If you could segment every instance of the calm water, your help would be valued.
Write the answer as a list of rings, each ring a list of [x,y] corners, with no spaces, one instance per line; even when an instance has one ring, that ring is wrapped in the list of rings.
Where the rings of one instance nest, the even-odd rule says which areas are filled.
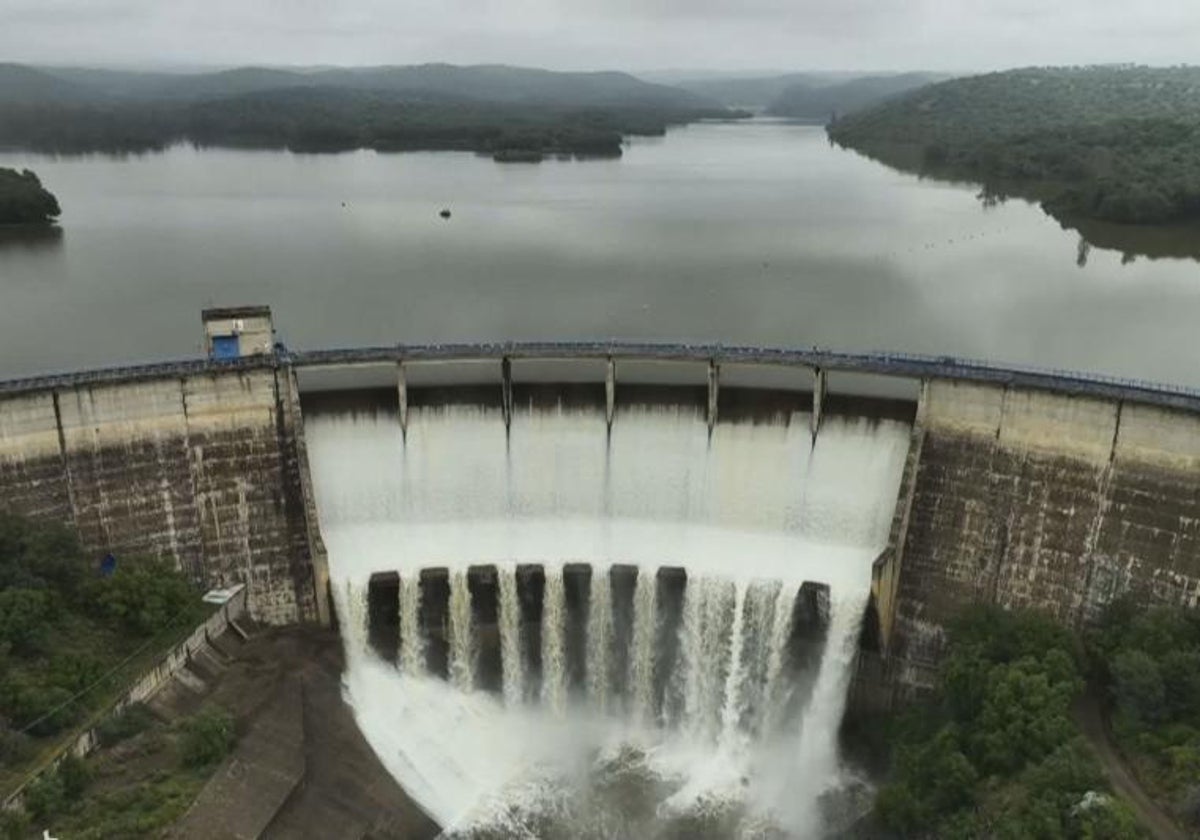
[[[202,306],[269,303],[283,339],[295,348],[442,340],[566,338],[655,338],[929,352],[1200,384],[1194,340],[1200,319],[1200,263],[1186,260],[1123,261],[1118,252],[1093,249],[1084,268],[1077,265],[1079,237],[1023,201],[984,210],[971,187],[925,182],[829,146],[820,128],[757,122],[697,125],[674,131],[664,139],[634,141],[621,161],[508,165],[461,153],[307,155],[179,148],[161,154],[123,159],[0,154],[0,166],[33,167],[64,204],[63,237],[33,241],[0,239],[0,376],[198,354]]]

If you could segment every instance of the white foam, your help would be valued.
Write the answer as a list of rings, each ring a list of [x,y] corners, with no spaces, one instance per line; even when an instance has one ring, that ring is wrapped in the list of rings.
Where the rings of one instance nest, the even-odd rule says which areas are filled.
[[[636,408],[619,411],[610,434],[601,411],[517,411],[507,437],[500,412],[461,406],[410,410],[407,442],[392,414],[311,417],[305,425],[321,525],[347,650],[346,693],[361,729],[389,771],[445,827],[510,819],[515,811],[561,797],[622,744],[636,744],[669,790],[660,804],[663,817],[711,800],[743,802],[793,831],[807,832],[814,823],[816,798],[837,775],[835,731],[842,712],[856,634],[868,593],[872,562],[885,544],[909,436],[904,423],[827,418],[814,449],[805,413],[774,424],[718,424],[711,436],[704,418],[690,409]],[[605,698],[594,706],[567,699],[561,568],[568,562],[637,564],[639,584],[664,565],[688,570],[678,680],[688,694],[679,728],[661,728],[652,720],[653,690],[647,655],[658,623],[653,598],[636,597],[626,687],[634,693],[633,714],[615,717],[607,675],[591,674],[587,696]],[[545,565],[542,702],[514,702],[529,694],[505,665],[503,698],[471,690],[462,665],[470,655],[464,570],[470,565],[493,564],[510,576],[519,562]],[[452,572],[452,663],[457,685],[423,675],[411,665],[415,648],[405,648],[405,673],[375,659],[366,646],[366,583],[375,572],[399,571],[403,582],[425,567],[445,567]],[[755,733],[783,723],[782,649],[790,631],[790,607],[800,584],[810,580],[831,586],[831,629],[802,726],[756,738]],[[519,630],[501,615],[504,659],[515,662]],[[609,663],[611,655],[592,640],[587,662]],[[503,604],[515,604],[515,583],[500,585]],[[612,632],[603,619],[588,619],[593,635]]]

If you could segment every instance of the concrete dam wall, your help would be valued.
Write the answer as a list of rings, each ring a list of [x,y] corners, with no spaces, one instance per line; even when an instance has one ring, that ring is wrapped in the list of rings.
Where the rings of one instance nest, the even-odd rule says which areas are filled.
[[[40,388],[40,383],[16,384],[0,394],[0,509],[75,527],[85,549],[98,556],[140,554],[169,558],[198,583],[208,586],[247,583],[254,618],[278,625],[317,618],[296,436],[298,409],[287,370],[261,361],[235,366],[185,365],[163,377],[150,368],[125,374],[64,377]]]
[[[876,657],[866,657],[859,675],[875,702],[889,702],[929,686],[942,648],[945,622],[962,603],[982,601],[1044,609],[1075,625],[1086,621],[1115,596],[1129,591],[1149,602],[1198,605],[1200,590],[1200,395],[1183,390],[1060,374],[1008,370],[939,359],[713,347],[541,344],[378,348],[260,356],[233,362],[199,361],[0,383],[0,509],[72,525],[90,552],[167,556],[203,585],[247,584],[252,615],[270,623],[327,620],[327,576],[304,435],[304,417],[312,401],[354,399],[354,393],[384,394],[403,431],[412,417],[448,401],[484,402],[506,428],[521,405],[587,407],[611,427],[623,410],[645,400],[674,401],[715,430],[723,421],[754,422],[785,414],[817,431],[823,416],[884,416],[912,423],[911,441],[887,547],[876,564],[868,636]]]
[[[897,517],[904,522],[889,558],[886,593],[894,593],[894,619],[887,648],[890,686],[903,694],[930,686],[944,640],[944,622],[964,603],[981,602],[1043,610],[1076,627],[1088,621],[1117,596],[1128,593],[1144,602],[1200,607],[1200,413],[1136,402],[933,379],[925,387],[913,442],[917,453],[907,499],[902,496]]]

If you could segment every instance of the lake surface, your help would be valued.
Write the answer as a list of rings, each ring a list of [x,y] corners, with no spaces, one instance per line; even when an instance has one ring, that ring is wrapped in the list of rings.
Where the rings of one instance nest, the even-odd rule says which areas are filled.
[[[1199,385],[1200,262],[1141,258],[1125,265],[1119,252],[1096,249],[1078,266],[1079,238],[1032,205],[1017,200],[985,210],[971,186],[923,181],[829,145],[821,128],[765,121],[692,125],[657,139],[634,139],[621,160],[507,165],[466,153],[296,155],[291,153],[174,148],[164,153],[121,159],[0,153],[0,166],[33,168],[64,205],[61,238],[0,238],[0,377],[200,354],[199,309],[211,305],[270,304],[282,339],[294,349],[404,342],[575,338],[672,339],[935,353]]]

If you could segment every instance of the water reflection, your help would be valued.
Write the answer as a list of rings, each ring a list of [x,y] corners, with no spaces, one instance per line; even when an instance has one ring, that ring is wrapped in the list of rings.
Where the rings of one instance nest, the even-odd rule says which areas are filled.
[[[1080,268],[1087,265],[1090,247],[1119,252],[1123,255],[1122,264],[1129,265],[1138,258],[1200,260],[1200,221],[1157,225],[1120,224],[1052,213],[1042,202],[1045,197],[1036,186],[998,181],[983,183],[963,179],[960,175],[931,169],[922,159],[909,150],[891,149],[879,151],[850,149],[846,150],[901,172],[915,175],[919,178],[978,190],[976,198],[984,210],[993,210],[1003,206],[1011,199],[1018,199],[1039,207],[1058,222],[1063,230],[1079,234],[1089,248],[1085,249],[1081,241],[1075,261]]]
[[[25,251],[36,252],[57,250],[61,248],[64,240],[64,230],[57,226],[0,226],[0,251]]]
[[[1164,225],[1128,225],[1090,220],[1068,219],[1059,221],[1063,229],[1076,231],[1095,248],[1123,253],[1122,264],[1128,265],[1143,257],[1153,260],[1162,259],[1180,259],[1200,261],[1200,222]]]

